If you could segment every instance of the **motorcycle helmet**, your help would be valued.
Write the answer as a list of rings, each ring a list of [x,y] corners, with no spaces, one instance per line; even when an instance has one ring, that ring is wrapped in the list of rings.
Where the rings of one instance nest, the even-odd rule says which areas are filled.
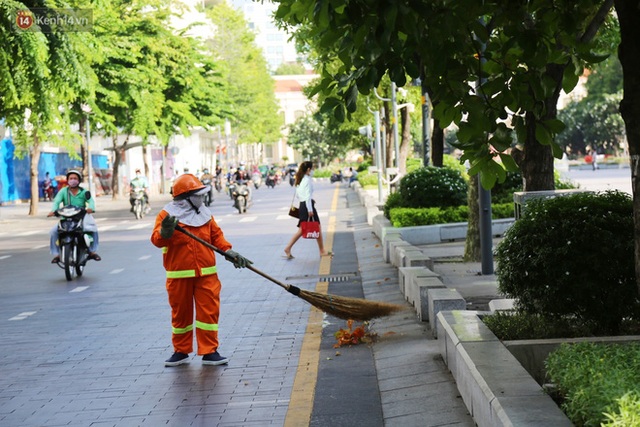
[[[173,193],[174,199],[182,199],[186,198],[191,195],[196,194],[203,194],[208,191],[208,187],[201,183],[201,182],[195,175],[191,174],[183,174],[176,179],[173,186]]]
[[[76,169],[71,169],[67,171],[66,176],[67,182],[70,174],[74,174],[78,176],[80,184],[81,183],[83,182],[83,176],[81,172]]]

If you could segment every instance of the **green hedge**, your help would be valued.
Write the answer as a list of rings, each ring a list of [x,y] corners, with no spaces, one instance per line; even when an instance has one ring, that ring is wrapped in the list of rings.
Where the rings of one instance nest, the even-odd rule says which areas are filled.
[[[565,400],[561,407],[576,426],[598,426],[602,425],[619,426],[638,426],[640,421],[640,343],[620,344],[584,343],[564,344],[550,354],[546,361],[547,374]]]
[[[391,208],[388,215],[391,222],[394,227],[402,227],[419,226],[461,222],[466,222],[468,219],[468,206],[456,206],[458,207],[438,208],[440,207],[426,208]],[[500,204],[492,205],[492,218],[494,219],[514,217],[514,205],[511,203]]]

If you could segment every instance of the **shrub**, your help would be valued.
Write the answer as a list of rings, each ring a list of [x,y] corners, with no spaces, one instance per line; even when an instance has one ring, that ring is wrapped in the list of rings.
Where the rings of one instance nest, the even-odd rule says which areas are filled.
[[[467,182],[469,181],[469,177],[467,173],[467,167],[462,163],[460,163],[460,160],[453,156],[446,153],[443,157],[443,166],[450,169],[457,170],[465,180]]]
[[[491,197],[492,203],[513,203],[513,193],[515,192],[522,191],[523,187],[522,176],[520,172],[513,172],[507,171],[505,180],[502,184],[497,182],[491,190]]]
[[[413,172],[413,171],[422,167],[423,163],[422,159],[414,158],[408,158],[406,162],[406,172],[408,173]]]
[[[614,427],[635,426],[640,425],[640,390],[636,390],[636,391],[628,393],[616,400],[616,405],[618,409],[612,413],[605,413],[606,421],[602,423],[602,427]]]
[[[385,214],[392,223],[394,227],[403,227],[429,225],[459,222],[464,222],[468,221],[468,206],[462,206],[441,208],[437,207],[429,208],[406,208],[390,206],[388,198],[385,206]],[[513,218],[513,204],[505,204],[503,205],[492,205],[493,218]],[[389,212],[387,215],[387,207]]]
[[[526,213],[506,233],[496,250],[497,274],[500,292],[517,300],[518,308],[528,313],[542,313],[552,317],[573,316],[587,323],[591,323],[594,331],[616,334],[625,316],[637,316],[640,311],[634,269],[634,247],[632,203],[628,196],[619,192],[596,193],[585,193],[545,200],[535,199],[527,203]]]
[[[397,192],[389,194],[385,202],[383,209],[384,215],[387,219],[391,219],[390,215],[390,211],[395,208],[401,207],[402,199],[401,195]]]
[[[420,207],[437,207],[458,206],[466,204],[467,185],[459,172],[451,169],[445,168],[427,167],[418,169],[404,176],[400,181],[399,192],[402,198],[402,206],[415,208]]]
[[[631,408],[626,406],[640,397],[640,387],[638,383],[638,372],[640,372],[640,343],[624,344],[612,344],[578,343],[570,345],[565,343],[557,350],[551,353],[545,362],[547,375],[565,398],[562,408],[574,424],[588,426],[600,426],[605,419],[604,413],[618,413],[619,417],[631,417],[640,415],[640,407]],[[638,424],[619,424],[618,425],[630,426]]]
[[[330,168],[321,168],[317,169],[314,169],[314,177],[317,178],[327,178],[331,176],[334,171]]]
[[[368,171],[365,171],[358,173],[357,180],[363,188],[368,188],[377,186],[378,174],[374,173],[369,173]]]

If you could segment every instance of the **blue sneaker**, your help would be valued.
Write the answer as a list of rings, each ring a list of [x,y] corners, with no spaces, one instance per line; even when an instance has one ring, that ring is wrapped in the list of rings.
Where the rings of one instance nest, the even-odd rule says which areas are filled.
[[[170,358],[165,361],[165,366],[177,366],[182,364],[189,363],[189,355],[184,353],[175,352]]]
[[[221,365],[229,363],[227,358],[222,356],[216,351],[216,352],[208,354],[203,356],[202,360],[202,364],[205,365]]]

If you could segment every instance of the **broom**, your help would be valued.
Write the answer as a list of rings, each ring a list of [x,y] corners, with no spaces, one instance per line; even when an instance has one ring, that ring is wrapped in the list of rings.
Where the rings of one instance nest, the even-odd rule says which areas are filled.
[[[283,283],[256,268],[251,265],[245,267],[272,282],[280,286],[292,294],[306,301],[315,307],[330,315],[346,320],[367,321],[379,317],[383,317],[404,309],[404,307],[399,305],[348,297],[325,294],[304,290],[292,285]],[[184,229],[181,225],[176,225],[176,229],[222,255],[228,260],[233,259],[224,251]]]

